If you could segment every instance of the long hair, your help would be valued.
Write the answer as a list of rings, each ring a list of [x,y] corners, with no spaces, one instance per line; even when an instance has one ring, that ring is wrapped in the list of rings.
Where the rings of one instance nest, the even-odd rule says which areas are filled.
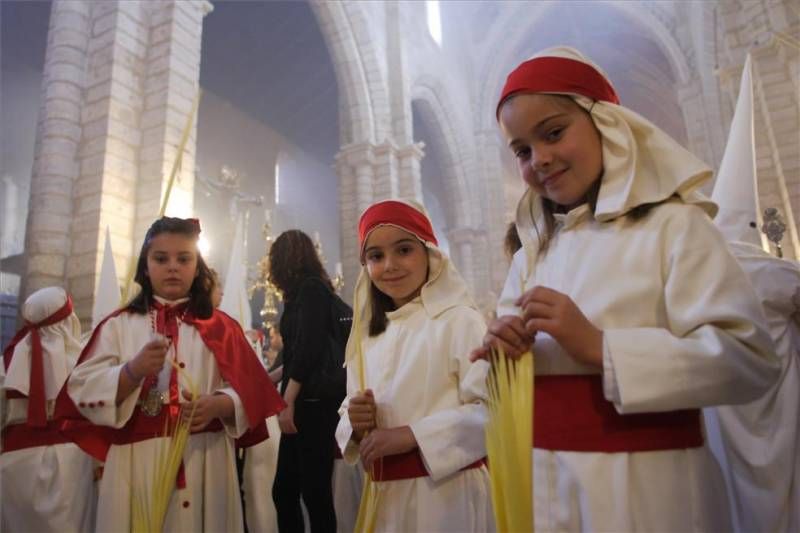
[[[389,321],[386,313],[396,309],[394,302],[389,296],[379,290],[371,280],[369,284],[370,296],[371,316],[369,324],[369,336],[372,337],[378,336],[386,330]]]
[[[180,234],[195,240],[199,237],[200,231],[199,222],[195,219],[184,219],[173,217],[162,217],[154,222],[147,231],[138,259],[136,271],[134,279],[142,288],[141,292],[130,301],[126,308],[134,312],[143,314],[148,312],[153,298],[153,288],[147,273],[147,257],[153,238],[164,233]],[[212,315],[213,311],[210,294],[214,282],[209,268],[197,250],[197,275],[194,279],[189,292],[188,312],[199,319],[207,319]]]
[[[301,230],[294,229],[285,231],[279,235],[270,248],[269,255],[269,279],[288,299],[292,298],[294,293],[302,281],[310,277],[316,277],[322,280],[333,293],[333,286],[327,273],[323,267],[315,247],[309,236]]]

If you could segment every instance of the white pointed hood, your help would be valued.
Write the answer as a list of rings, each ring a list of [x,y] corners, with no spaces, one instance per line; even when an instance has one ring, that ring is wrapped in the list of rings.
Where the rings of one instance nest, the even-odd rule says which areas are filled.
[[[731,125],[727,144],[717,176],[712,197],[719,207],[719,213],[714,221],[728,242],[736,241],[749,243],[769,251],[765,235],[760,231],[761,221],[758,194],[754,130],[752,73],[751,58],[748,53],[743,70],[737,103]]]

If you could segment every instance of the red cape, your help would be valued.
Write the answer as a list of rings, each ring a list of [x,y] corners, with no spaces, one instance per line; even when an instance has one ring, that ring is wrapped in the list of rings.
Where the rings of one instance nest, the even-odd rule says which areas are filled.
[[[258,360],[238,323],[222,311],[215,310],[209,319],[198,319],[188,315],[183,320],[196,328],[204,343],[213,353],[222,377],[238,394],[242,402],[249,424],[249,430],[236,441],[239,447],[252,446],[268,438],[265,419],[280,412],[286,405],[262,365]],[[67,379],[59,394],[56,402],[54,418],[58,420],[61,432],[86,452],[99,460],[104,461],[110,446],[117,442],[125,442],[133,419],[120,429],[94,425],[80,413],[67,392],[69,379]],[[116,311],[107,317],[95,328],[89,341],[81,353],[77,365],[89,359],[101,329],[109,319],[125,312],[131,312],[127,308]]]

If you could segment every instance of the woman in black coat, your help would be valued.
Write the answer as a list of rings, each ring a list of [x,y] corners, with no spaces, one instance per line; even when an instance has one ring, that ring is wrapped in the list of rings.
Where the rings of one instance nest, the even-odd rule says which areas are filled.
[[[279,414],[278,421],[282,432],[276,474],[272,492],[277,512],[279,530],[283,533],[304,532],[304,523],[300,503],[301,495],[307,509],[312,533],[336,532],[336,525],[331,481],[334,457],[334,434],[337,423],[339,402],[321,390],[320,381],[328,346],[332,321],[331,301],[334,296],[332,284],[320,261],[312,240],[300,230],[289,230],[281,234],[270,248],[270,280],[283,294],[285,303],[279,330],[284,341],[281,392],[288,407]]]

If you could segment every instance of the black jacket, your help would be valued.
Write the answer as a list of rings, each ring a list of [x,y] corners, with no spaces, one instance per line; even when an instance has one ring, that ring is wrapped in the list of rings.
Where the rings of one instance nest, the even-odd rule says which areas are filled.
[[[320,278],[310,277],[301,282],[291,294],[285,295],[285,303],[279,329],[284,342],[283,356],[284,368],[281,387],[281,392],[285,391],[289,378],[305,385],[316,373],[321,372],[330,336],[332,292]],[[299,398],[303,399],[307,397],[308,391],[302,387]]]

